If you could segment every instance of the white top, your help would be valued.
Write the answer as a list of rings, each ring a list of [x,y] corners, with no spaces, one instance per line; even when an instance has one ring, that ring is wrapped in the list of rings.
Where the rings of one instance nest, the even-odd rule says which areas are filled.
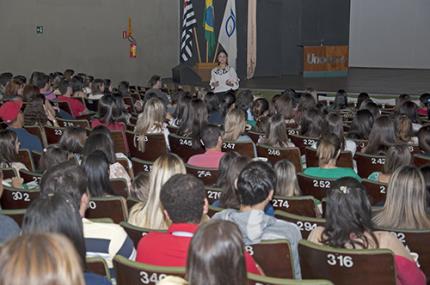
[[[235,68],[229,67],[231,66],[227,66],[223,69],[217,67],[213,69],[212,68],[211,75],[210,86],[214,93],[225,92],[226,92],[232,89],[233,90],[237,90],[239,87],[239,79],[234,69]],[[233,86],[226,85],[228,80],[232,82]],[[215,87],[216,82],[218,82],[218,86]]]

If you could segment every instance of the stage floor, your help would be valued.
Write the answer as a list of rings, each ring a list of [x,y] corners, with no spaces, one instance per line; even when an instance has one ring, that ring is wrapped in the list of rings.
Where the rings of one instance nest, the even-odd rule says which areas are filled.
[[[241,88],[276,90],[283,90],[287,88],[292,88],[296,90],[303,90],[308,87],[314,88],[320,92],[334,93],[339,89],[344,89],[351,94],[363,92],[367,92],[373,96],[377,95],[394,96],[404,93],[412,95],[419,95],[426,92],[430,92],[430,69],[390,69],[368,68],[351,68],[348,73],[348,77],[338,78],[304,78],[300,76],[265,77],[261,77],[248,80],[241,80],[240,85]]]

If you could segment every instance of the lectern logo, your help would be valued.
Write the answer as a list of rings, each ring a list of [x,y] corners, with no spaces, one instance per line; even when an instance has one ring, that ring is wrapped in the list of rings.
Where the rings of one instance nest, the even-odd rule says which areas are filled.
[[[308,64],[316,65],[323,64],[344,64],[346,61],[346,57],[344,56],[319,56],[314,53],[312,53],[307,55],[307,59],[306,59]]]

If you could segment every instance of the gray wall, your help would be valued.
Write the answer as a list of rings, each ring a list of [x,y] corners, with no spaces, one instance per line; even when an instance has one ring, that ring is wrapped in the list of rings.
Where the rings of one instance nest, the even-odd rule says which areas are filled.
[[[430,18],[428,15],[430,11],[430,0],[351,0],[350,45],[350,66],[363,67],[410,68],[430,68]]]
[[[126,79],[135,84],[144,84],[152,74],[156,73],[166,77],[171,77],[171,68],[179,62],[178,56],[179,44],[179,0],[30,0],[0,0],[0,72],[5,71],[29,75],[30,71],[37,70],[46,72],[57,71],[62,71],[66,68],[72,68],[76,71],[92,74],[97,77],[110,78],[115,82]],[[122,39],[122,31],[127,30],[128,16],[132,16],[134,36],[138,43],[138,55],[136,59],[129,59],[129,44],[127,40]],[[44,34],[36,34],[36,25],[44,25]]]

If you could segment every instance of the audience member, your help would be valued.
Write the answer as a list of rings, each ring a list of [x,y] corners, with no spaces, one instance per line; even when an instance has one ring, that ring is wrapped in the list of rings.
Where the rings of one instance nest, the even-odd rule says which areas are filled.
[[[87,180],[86,175],[82,168],[73,161],[70,161],[60,164],[49,169],[43,176],[40,185],[41,196],[45,196],[58,193],[69,193],[72,198],[72,203],[77,207],[82,218],[85,243],[88,256],[99,256],[105,259],[110,269],[113,268],[112,260],[114,256],[118,254],[125,257],[134,260],[136,252],[132,242],[123,228],[116,224],[108,223],[99,223],[90,221],[84,217],[89,204],[89,194],[87,190]]]
[[[156,97],[162,101],[166,109],[167,109],[168,106],[170,101],[168,95],[161,90],[162,86],[161,77],[158,75],[153,75],[150,79],[148,83],[151,88],[145,92],[145,101],[149,100],[149,96],[152,92]]]
[[[43,151],[39,161],[38,167],[38,171],[43,172],[52,167],[69,160],[69,153],[63,148],[60,145],[54,144],[50,145],[48,145]]]
[[[350,178],[341,178],[334,183],[328,193],[325,215],[326,221],[326,227],[319,226],[312,231],[307,239],[313,242],[337,248],[360,249],[373,249],[378,248],[391,250],[394,254],[395,258],[396,272],[399,284],[425,284],[425,276],[417,266],[413,258],[409,252],[397,238],[389,232],[375,231],[371,218],[371,206],[368,200],[366,191],[361,184],[357,180]]]
[[[11,218],[5,215],[0,213],[0,244],[2,244],[9,240],[19,236],[20,232],[21,232],[20,228],[16,222]],[[3,193],[3,173],[0,169],[0,199]]]
[[[227,112],[226,117],[225,115],[224,130],[223,141],[230,142],[237,142],[239,143],[244,142],[248,143],[252,142],[251,138],[245,134],[246,124],[246,120],[245,113],[240,109],[236,108]]]
[[[113,189],[109,177],[109,162],[104,152],[100,150],[95,150],[86,157],[82,164],[82,167],[85,172],[87,176],[88,182],[88,187],[87,187],[91,197],[102,197],[108,195],[114,195]]]
[[[227,178],[229,174],[229,169],[234,159],[241,156],[236,152],[232,151],[230,152],[226,152],[222,157],[220,160],[219,169],[218,167],[219,173],[216,184],[214,186],[218,188],[224,188],[227,184]]]
[[[368,140],[371,131],[374,123],[374,118],[372,114],[369,110],[361,110],[357,111],[353,118],[347,137],[352,139],[363,140]]]
[[[375,121],[369,136],[368,144],[363,151],[364,153],[374,155],[385,155],[389,147],[397,143],[397,142],[393,120],[388,116],[383,115],[377,118]]]
[[[394,145],[389,148],[387,152],[384,166],[382,172],[374,172],[369,175],[368,179],[382,183],[388,183],[393,173],[400,167],[410,165],[411,161],[411,154],[408,145]]]
[[[341,151],[342,147],[342,142],[339,137],[330,133],[325,135],[320,139],[317,150],[317,155],[319,162],[319,167],[309,167],[304,170],[304,174],[309,176],[332,179],[335,179],[343,177],[351,177],[355,178],[359,180],[361,179],[357,174],[352,168],[337,167],[336,163]]]
[[[296,147],[293,143],[289,141],[289,138],[287,132],[287,127],[284,118],[281,114],[276,114],[270,117],[264,137],[260,138],[258,143],[261,144],[276,148],[281,148]]]
[[[427,212],[427,200],[426,196],[427,194],[425,181],[421,172],[416,168],[412,166],[402,166],[395,171],[392,176],[388,185],[387,191],[387,195],[384,207],[374,216],[373,220],[376,224],[387,228],[406,229],[430,229],[430,217]]]
[[[132,182],[132,190],[129,197],[138,201],[141,202],[143,207],[145,206],[149,197],[149,173],[147,172],[140,172],[139,174],[135,176]]]
[[[91,120],[91,127],[94,128],[100,125],[106,126],[108,128],[112,131],[125,131],[126,127],[125,126],[126,121],[124,117],[123,110],[117,104],[115,99],[113,95],[107,95],[102,96],[98,103],[98,107],[97,118]]]
[[[273,196],[276,185],[276,175],[272,168],[266,163],[260,161],[256,161],[249,164],[243,169],[238,178],[237,185],[237,189],[239,194],[240,210],[231,209],[227,209],[215,214],[212,219],[218,219],[232,221],[238,225],[242,233],[245,244],[255,244],[264,240],[285,239],[289,241],[291,248],[291,255],[293,263],[294,273],[295,278],[300,279],[301,275],[297,247],[298,242],[301,238],[301,234],[296,225],[294,224],[279,220],[264,213],[264,210],[271,200]]]
[[[71,115],[75,118],[79,117],[81,114],[85,113],[86,109],[85,105],[84,105],[80,99],[74,98],[71,96],[74,95],[72,87],[70,82],[69,82],[65,80],[61,82],[59,86],[59,90],[61,95],[57,97],[57,98],[59,102],[64,102],[68,103],[71,113]]]
[[[221,151],[223,141],[221,137],[221,132],[218,127],[212,126],[207,126],[202,129],[201,136],[201,140],[205,148],[205,153],[201,154],[194,155],[188,159],[188,164],[199,167],[208,168],[218,168],[221,159],[225,153]]]
[[[422,127],[421,127],[419,131],[418,132],[418,144],[420,149],[424,155],[429,156],[430,156],[430,125],[426,125]]]
[[[284,197],[299,196],[301,195],[301,191],[298,183],[295,166],[291,161],[287,160],[281,160],[276,162],[274,166],[274,170],[276,174],[277,181],[275,190],[275,194]]]
[[[163,230],[168,228],[168,222],[163,214],[163,210],[160,201],[160,192],[163,185],[171,177],[176,174],[185,174],[186,172],[185,166],[182,160],[175,154],[166,154],[159,157],[154,163],[149,179],[149,193],[147,203],[138,203],[130,210],[128,222],[137,226],[150,229],[161,229]]]
[[[58,144],[64,149],[80,163],[83,150],[87,138],[87,134],[86,129],[79,127],[70,126],[65,128]]]
[[[23,163],[19,162],[18,151],[19,153],[20,143],[17,137],[16,133],[8,129],[4,130],[0,130],[0,168],[12,168],[18,173],[20,169],[28,170],[26,166]]]
[[[29,151],[33,151],[42,152],[43,148],[41,142],[38,137],[31,134],[25,129],[23,128],[24,124],[24,116],[21,110],[23,102],[19,101],[9,101],[2,104],[0,108],[0,118],[7,124],[9,129],[16,133],[17,136],[20,143],[20,149],[28,149]]]

